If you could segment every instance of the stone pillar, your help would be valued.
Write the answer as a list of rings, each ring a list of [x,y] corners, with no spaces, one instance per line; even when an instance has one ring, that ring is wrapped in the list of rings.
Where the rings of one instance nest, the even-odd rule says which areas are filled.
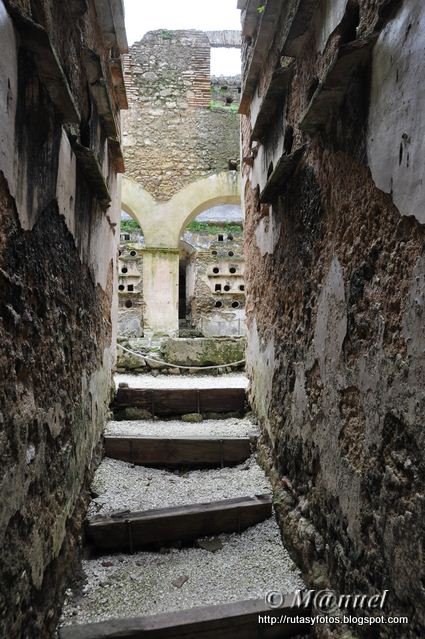
[[[179,249],[146,247],[143,252],[143,291],[145,307],[144,326],[145,333],[150,332],[156,334],[177,335],[179,327],[178,316],[179,284]]]

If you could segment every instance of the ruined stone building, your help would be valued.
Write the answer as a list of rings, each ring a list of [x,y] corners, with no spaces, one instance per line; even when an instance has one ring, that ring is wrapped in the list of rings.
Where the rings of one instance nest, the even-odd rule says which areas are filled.
[[[243,246],[243,230],[240,218],[236,218],[236,223],[219,225],[201,221],[210,214],[206,213],[197,218],[197,222],[188,226],[183,238],[188,247],[186,263],[181,261],[180,272],[186,287],[186,295],[181,298],[181,315],[190,318],[190,323],[204,336],[244,335],[245,329],[245,315],[244,311],[245,297]]]
[[[275,480],[276,500],[284,537],[301,562],[312,586],[330,585],[343,593],[389,590],[388,612],[409,615],[409,626],[355,630],[365,637],[423,637],[425,628],[423,539],[424,535],[424,325],[423,314],[425,293],[423,139],[425,113],[423,107],[425,7],[422,1],[342,0],[319,2],[304,0],[239,0],[243,23],[242,136],[242,188],[246,211],[246,260],[249,372],[251,379],[251,401],[263,424],[263,458]]]
[[[85,628],[83,609],[72,601],[103,602],[104,583],[94,567],[86,592],[70,593],[60,637],[144,637],[150,604],[159,613],[147,630],[156,636],[194,636],[193,621],[206,637],[278,636],[279,628],[258,624],[253,610],[268,610],[263,596],[258,604],[258,544],[271,581],[277,564],[287,588],[333,589],[339,594],[387,592],[385,608],[361,614],[405,615],[410,623],[315,627],[289,622],[283,630],[286,636],[351,639],[411,639],[425,636],[424,568],[425,498],[424,422],[425,188],[423,175],[425,5],[419,0],[238,0],[242,21],[242,78],[210,78],[211,47],[241,47],[239,32],[151,31],[128,52],[122,0],[0,0],[0,488],[0,639],[48,639],[55,635],[66,588],[79,574],[78,554],[95,551],[82,543],[93,520],[87,517],[93,474],[108,446],[111,459],[126,464],[119,478],[125,488],[129,474],[138,479],[130,497],[121,495],[116,474],[106,472],[114,503],[129,499],[134,510],[106,508],[107,525],[120,529],[116,539],[103,528],[105,546],[123,536],[116,563],[92,555],[108,573],[108,587],[137,608],[143,586],[143,618],[132,619],[109,608],[99,631],[96,605]],[[155,353],[178,368],[243,363],[245,339],[229,337],[224,360],[217,336],[246,334],[249,389],[227,380],[213,388],[188,386],[136,388],[124,382],[115,394],[110,373],[116,370],[118,313],[121,333],[133,338],[167,336]],[[203,619],[187,605],[185,586],[213,582],[220,606]],[[156,561],[135,562],[132,520],[147,519]],[[152,585],[171,555],[186,555],[188,541],[206,562],[181,569]],[[240,581],[233,574],[233,542],[201,538],[212,521],[214,535],[238,535]],[[152,481],[152,458],[159,466],[154,506],[133,506]],[[172,509],[192,523],[175,538],[168,517]],[[233,221],[216,207],[241,204],[244,212]],[[189,500],[208,493],[211,503],[180,503],[179,485]],[[138,222],[139,229],[119,228],[122,211]],[[214,481],[199,470],[200,459],[218,473]],[[103,508],[102,495],[92,492],[92,512]],[[161,606],[171,592],[178,603],[165,612]],[[296,566],[283,548],[272,509]],[[149,368],[140,353],[132,354],[140,371]],[[110,410],[125,423],[110,422],[103,437]],[[232,596],[241,584],[249,602]],[[188,459],[198,480],[188,482]],[[156,538],[158,511],[164,538]],[[220,577],[210,568],[219,556]],[[188,427],[193,437],[173,437]],[[241,537],[241,500],[246,526]],[[231,598],[232,613],[221,613]],[[177,546],[164,552],[161,541]],[[256,454],[268,476],[256,466]]]
[[[242,275],[243,252],[238,245],[233,246],[226,229],[214,231],[208,243],[193,244],[184,235],[186,227],[201,213],[217,205],[240,205],[239,176],[239,117],[237,113],[240,95],[240,77],[210,77],[211,47],[240,47],[240,32],[160,31],[148,32],[142,40],[131,47],[125,64],[129,106],[123,122],[124,152],[127,170],[123,191],[123,210],[132,216],[140,225],[144,243],[139,248],[131,246],[130,256],[134,259],[127,264],[128,252],[122,247],[120,275],[121,297],[120,325],[124,333],[147,333],[177,335],[180,328],[192,328],[203,334],[240,334],[243,330],[243,282],[238,280]],[[222,246],[218,236],[224,234],[227,254],[217,248]],[[209,271],[209,277],[196,277],[198,269]],[[138,285],[133,279],[137,263],[139,270]],[[137,252],[139,259],[131,255],[131,251]],[[206,322],[203,318],[206,314],[211,318]],[[214,271],[221,268],[220,276]]]
[[[65,583],[69,578],[87,502],[87,489],[100,453],[100,443],[111,387],[111,370],[115,355],[116,260],[120,213],[119,173],[124,170],[120,142],[120,110],[127,107],[121,56],[127,50],[122,1],[74,0],[64,3],[47,0],[0,0],[0,190],[0,460],[1,473],[0,546],[2,550],[0,570],[0,636],[5,639],[52,636]]]
[[[216,207],[201,215],[185,229],[179,243],[178,317],[179,323],[179,335],[204,337],[225,336],[239,336],[245,334],[245,297],[242,218],[240,207]],[[118,270],[119,285],[118,337],[140,337],[144,335],[144,317],[146,313],[143,292],[143,268],[144,238],[140,228],[135,229],[131,222],[131,227],[120,235]]]

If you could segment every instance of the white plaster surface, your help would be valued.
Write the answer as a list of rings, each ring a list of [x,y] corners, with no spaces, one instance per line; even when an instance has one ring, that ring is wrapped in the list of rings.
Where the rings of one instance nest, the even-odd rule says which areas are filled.
[[[106,212],[102,212],[96,217],[95,224],[95,230],[91,233],[90,240],[90,251],[89,262],[94,274],[95,280],[103,289],[106,289],[111,261],[113,261],[115,272],[117,268],[116,260],[118,248],[120,208],[120,182],[115,173],[110,168],[108,183],[111,196],[111,204]]]
[[[143,291],[145,306],[145,313],[144,320],[145,328],[157,334],[167,334],[172,335],[177,334],[179,327],[178,322],[179,268],[179,253],[167,252],[158,250],[157,252],[145,250],[143,258]]]
[[[325,379],[327,371],[334,371],[338,369],[342,346],[347,330],[347,321],[343,269],[338,259],[334,256],[322,290],[320,294],[314,338],[314,347],[319,366],[322,379]]]
[[[60,214],[64,216],[69,231],[75,236],[75,202],[76,180],[76,159],[71,147],[67,134],[62,129],[62,134],[59,155],[59,160],[57,182],[57,201]]]
[[[262,218],[255,231],[256,243],[262,257],[268,254],[272,255],[279,240],[281,228],[281,221],[276,221],[276,217],[273,213],[272,207],[270,208],[269,215]]]
[[[274,139],[273,144],[268,146],[260,145],[258,149],[254,164],[250,171],[250,179],[252,188],[259,187],[261,193],[267,184],[269,169],[272,163],[275,168],[284,151],[284,131],[283,127],[278,136]]]
[[[347,5],[347,0],[322,0],[321,4],[320,19],[317,20],[316,37],[318,51],[322,53],[325,49],[329,38],[342,21]]]
[[[12,22],[5,8],[4,3],[0,0],[0,41],[2,45],[2,53],[0,57],[0,169],[4,174],[10,191],[13,197],[16,191],[15,174],[15,122],[17,99],[17,53],[16,40]]]
[[[255,409],[259,417],[264,419],[264,425],[268,428],[268,410],[272,394],[273,377],[275,365],[275,352],[274,337],[271,335],[267,341],[261,340],[255,319],[248,328],[247,364],[248,374],[251,380],[252,392],[255,402]],[[272,437],[271,431],[269,434]]]
[[[402,215],[414,216],[421,224],[425,223],[425,189],[424,178],[425,130],[425,6],[421,0],[413,0],[403,4],[397,15],[383,30],[374,48],[368,136],[368,157],[373,179],[378,188],[387,193],[391,193],[394,203]]]

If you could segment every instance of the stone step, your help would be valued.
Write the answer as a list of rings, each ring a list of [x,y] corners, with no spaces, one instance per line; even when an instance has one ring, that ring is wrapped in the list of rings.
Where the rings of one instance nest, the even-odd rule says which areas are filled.
[[[260,429],[247,417],[243,419],[235,418],[222,419],[217,415],[215,419],[201,419],[195,414],[182,419],[164,420],[148,420],[144,419],[138,420],[133,419],[129,420],[111,421],[106,426],[105,435],[111,436],[148,437],[196,437],[200,436],[212,438],[217,437],[245,437],[258,436]]]
[[[210,374],[184,375],[173,376],[160,374],[154,378],[151,374],[123,374],[119,373],[114,376],[115,385],[118,389],[119,385],[124,384],[131,388],[148,389],[169,389],[234,388],[248,389],[248,379],[245,374],[239,373],[227,373],[214,376]],[[137,347],[142,349],[142,346]]]
[[[272,500],[270,495],[260,495],[253,497],[247,497],[158,509],[141,512],[130,512],[114,513],[107,517],[101,516],[89,520],[86,525],[86,537],[96,553],[117,552],[130,553],[148,547],[161,547],[179,542],[188,543],[200,538],[225,533],[240,532],[272,516]]]
[[[94,497],[86,527],[87,538],[95,555],[81,563],[86,579],[83,588],[68,596],[59,633],[60,639],[122,639],[128,637],[228,639],[241,638],[306,636],[309,628],[288,624],[259,623],[259,617],[276,613],[264,603],[264,595],[270,590],[291,592],[304,587],[299,573],[281,543],[280,531],[273,515],[270,484],[252,454],[256,443],[257,429],[248,418],[238,420],[233,418],[189,423],[180,420],[166,421],[151,420],[111,422],[107,427],[105,441],[106,456],[98,469],[93,486]],[[296,613],[286,599],[279,614]],[[188,466],[202,467],[206,464],[214,469],[186,470]],[[186,390],[197,391],[198,402],[200,389],[173,389],[180,394]],[[236,388],[238,392],[245,396],[245,388]]]
[[[274,517],[270,517],[240,533],[223,533],[218,536],[198,539],[195,545],[179,549],[162,547],[158,553],[148,550],[136,551],[132,554],[115,553],[82,560],[82,570],[85,577],[83,586],[77,585],[74,592],[68,592],[60,625],[89,624],[106,622],[102,629],[110,627],[113,619],[121,619],[166,613],[177,615],[198,606],[220,605],[252,599],[264,598],[269,591],[288,593],[304,588],[303,581],[287,552],[282,546],[280,532]],[[265,607],[265,612],[273,615],[276,611]],[[264,629],[266,624],[257,627],[258,633]]]
[[[92,486],[93,498],[89,508],[89,519],[99,515],[108,516],[117,511],[126,511],[131,512],[209,502],[268,493],[272,494],[270,484],[263,471],[252,456],[241,465],[221,468],[199,469],[179,469],[173,470],[138,466],[105,457],[96,472]]]
[[[149,467],[165,467],[169,468],[190,467],[222,467],[240,464],[250,457],[256,445],[256,437],[233,438],[229,437],[216,438],[200,437],[183,437],[175,438],[114,436],[108,435],[104,439],[105,453],[107,457]]]
[[[256,639],[260,636],[265,639],[271,639],[310,636],[311,627],[306,623],[262,623],[261,618],[273,617],[296,616],[297,612],[293,605],[295,595],[287,594],[279,610],[270,610],[262,599],[255,599],[226,604],[202,607],[145,617],[117,619],[99,623],[64,627],[59,632],[60,639],[134,639],[142,637],[146,639],[228,639]],[[303,616],[306,617],[310,611],[303,609]]]
[[[159,389],[125,388],[119,387],[111,407],[115,413],[130,407],[136,407],[145,411],[153,416],[166,416],[181,415],[193,413],[203,414],[210,413],[245,413],[247,408],[246,391],[242,388],[201,388]]]

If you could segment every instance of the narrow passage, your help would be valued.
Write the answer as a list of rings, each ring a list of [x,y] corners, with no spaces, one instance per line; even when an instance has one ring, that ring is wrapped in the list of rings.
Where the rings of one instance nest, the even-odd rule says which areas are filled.
[[[93,628],[92,624],[112,619],[128,619],[189,610],[200,607],[264,599],[265,593],[272,590],[288,593],[304,586],[298,571],[282,544],[279,530],[272,511],[270,483],[254,458],[258,429],[250,416],[231,417],[221,419],[209,419],[194,423],[175,418],[164,421],[159,419],[111,421],[106,428],[105,437],[138,440],[143,443],[155,440],[160,448],[177,440],[208,441],[247,440],[251,444],[243,462],[232,466],[205,461],[193,448],[193,460],[187,458],[180,468],[170,468],[160,461],[147,466],[105,457],[95,475],[87,524],[87,556],[82,563],[82,578],[73,590],[68,590],[62,617],[60,636],[66,639],[93,635],[72,633]],[[246,378],[240,374],[219,376],[187,377],[118,376],[117,382],[148,390],[163,388],[246,388]],[[216,534],[196,536],[197,531],[206,531],[215,530]],[[131,519],[132,539],[125,527]],[[187,523],[191,530],[177,531]],[[187,517],[179,522],[175,517]]]

